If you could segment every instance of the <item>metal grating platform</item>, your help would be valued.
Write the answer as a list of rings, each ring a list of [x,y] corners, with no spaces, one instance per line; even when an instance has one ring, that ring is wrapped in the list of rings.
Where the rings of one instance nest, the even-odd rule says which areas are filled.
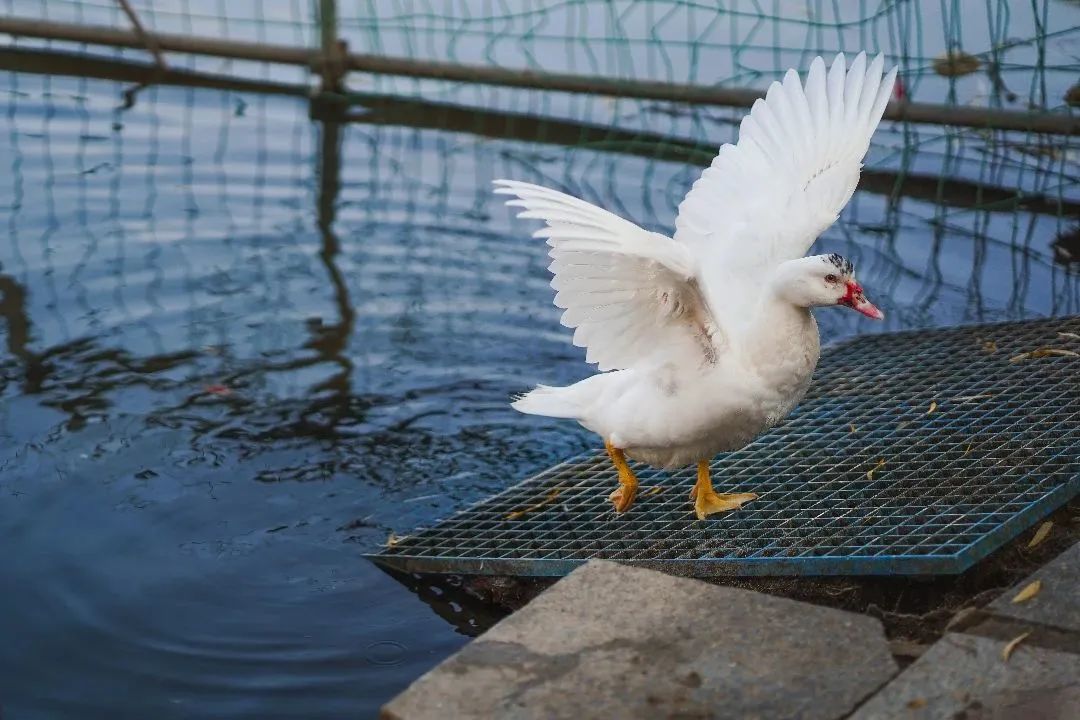
[[[790,419],[743,450],[716,458],[712,464],[717,491],[754,491],[761,497],[736,512],[696,521],[687,495],[694,482],[691,469],[670,473],[637,467],[642,484],[636,504],[623,516],[616,515],[606,498],[617,480],[603,453],[571,459],[371,556],[377,563],[408,572],[561,576],[588,559],[603,558],[690,575],[948,574],[962,572],[1080,492],[1080,357],[1067,354],[1080,351],[1080,317],[1062,319],[867,336],[829,348],[822,359],[809,395]]]

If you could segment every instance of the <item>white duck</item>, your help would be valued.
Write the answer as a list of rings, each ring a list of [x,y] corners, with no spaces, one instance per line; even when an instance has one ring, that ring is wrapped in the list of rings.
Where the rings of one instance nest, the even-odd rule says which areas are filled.
[[[834,222],[855,191],[864,156],[892,92],[896,67],[882,78],[883,56],[868,64],[861,52],[845,73],[845,55],[838,55],[827,73],[820,56],[812,62],[804,89],[796,72],[789,69],[782,83],[774,82],[741,123],[737,144],[725,144],[679,206],[674,239],[650,231],[579,199],[533,184],[497,179],[495,192],[517,196],[506,204],[524,209],[517,217],[543,219],[548,225],[533,235],[549,242],[556,306],[565,309],[561,324],[575,329],[573,344],[587,348],[587,360],[602,372],[567,387],[538,386],[512,403],[522,413],[572,419],[601,436],[618,473],[620,486],[609,497],[621,513],[634,501],[638,483],[625,457],[670,469],[698,462],[697,482],[691,495],[698,518],[736,508],[757,496],[751,493],[719,494],[712,489],[708,462],[716,453],[740,448],[790,414],[807,389],[819,355],[819,336],[811,307],[843,305],[877,320],[884,314],[865,298],[850,262],[836,254],[803,257],[817,237]]]

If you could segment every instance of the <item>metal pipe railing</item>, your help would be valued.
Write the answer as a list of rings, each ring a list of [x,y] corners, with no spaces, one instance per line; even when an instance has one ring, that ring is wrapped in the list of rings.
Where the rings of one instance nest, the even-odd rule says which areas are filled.
[[[0,18],[0,33],[15,35],[130,48],[144,48],[148,38],[161,50],[174,52],[306,66],[323,75],[324,65],[343,62],[348,70],[427,79],[477,83],[517,88],[604,95],[616,97],[747,108],[764,93],[759,89],[704,86],[562,74],[350,53],[339,42],[328,56],[321,50],[261,43],[150,32],[143,38],[130,31],[108,27],[31,20],[20,18]],[[903,102],[891,102],[884,116],[891,120],[976,128],[1027,131],[1068,135],[1080,135],[1080,116],[1062,113],[1017,111],[1001,109]]]
[[[689,139],[556,118],[497,111],[397,96],[351,93],[348,104],[363,106],[364,112],[349,113],[341,95],[322,94],[312,104],[312,117],[325,123],[356,123],[450,130],[491,138],[571,146],[586,146],[598,151],[631,155],[657,160],[705,165],[715,156],[715,146]],[[165,69],[132,61],[47,50],[0,48],[0,70],[36,74],[86,77],[134,83],[140,86],[155,84],[222,89],[309,98],[311,90],[307,85],[237,78],[182,69]],[[879,195],[911,197],[950,207],[981,209],[1006,209],[1058,216],[1080,216],[1080,204],[1061,196],[1030,194],[1021,190],[965,180],[864,167],[859,185],[860,190]]]
[[[319,63],[320,50],[226,39],[148,32],[146,36],[152,38],[158,48],[165,51],[238,59],[317,67]],[[147,43],[133,31],[118,28],[7,17],[0,19],[0,32],[15,36],[57,40],[138,49],[144,49]]]
[[[167,64],[160,49],[157,45],[155,39],[147,32],[140,19],[137,13],[128,0],[117,0],[120,6],[132,25],[134,31],[143,42],[147,50],[152,54],[159,69],[163,70],[167,70]]]

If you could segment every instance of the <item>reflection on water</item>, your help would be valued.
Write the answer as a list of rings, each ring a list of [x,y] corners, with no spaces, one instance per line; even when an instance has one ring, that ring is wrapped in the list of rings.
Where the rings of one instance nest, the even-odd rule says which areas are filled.
[[[50,717],[95,708],[141,717],[362,715],[464,641],[409,592],[359,558],[363,549],[462,506],[533,469],[588,446],[584,434],[569,428],[526,426],[507,409],[507,397],[541,375],[566,382],[585,371],[551,319],[542,254],[505,231],[508,220],[487,220],[486,178],[465,175],[466,167],[499,154],[477,147],[471,160],[446,147],[447,139],[403,129],[311,125],[304,102],[185,90],[145,89],[133,107],[118,111],[122,87],[109,83],[10,74],[2,134],[10,171],[3,176],[5,242],[0,260],[2,339],[9,353],[0,366],[0,502],[5,551],[0,566],[14,591],[0,598],[0,702],[17,717]],[[456,193],[433,191],[453,161],[464,170]]]
[[[11,590],[0,595],[0,704],[15,717],[362,717],[465,640],[412,593],[358,557],[388,536],[430,522],[594,442],[566,423],[517,418],[506,405],[509,395],[535,382],[566,383],[589,372],[551,308],[544,251],[489,193],[492,178],[513,177],[563,187],[658,230],[670,230],[676,204],[717,143],[730,139],[738,113],[581,98],[526,106],[561,118],[539,123],[497,108],[511,93],[474,111],[476,88],[405,100],[372,95],[342,124],[310,121],[303,99],[157,86],[140,89],[109,81],[10,73],[1,75],[0,172],[0,337],[7,351],[0,364],[0,568]],[[837,311],[819,314],[826,341],[860,332],[1078,312],[1080,302],[1072,240],[1079,201],[1077,159],[1047,139],[890,126],[875,143],[866,180],[843,219],[819,244],[855,259],[860,279],[889,315],[883,327]]]

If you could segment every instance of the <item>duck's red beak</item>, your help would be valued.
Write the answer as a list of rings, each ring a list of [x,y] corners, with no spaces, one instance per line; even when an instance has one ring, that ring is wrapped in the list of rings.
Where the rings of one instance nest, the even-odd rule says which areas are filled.
[[[863,288],[856,282],[850,280],[847,284],[845,294],[837,303],[849,307],[872,319],[880,320],[884,318],[884,313],[864,297]]]

